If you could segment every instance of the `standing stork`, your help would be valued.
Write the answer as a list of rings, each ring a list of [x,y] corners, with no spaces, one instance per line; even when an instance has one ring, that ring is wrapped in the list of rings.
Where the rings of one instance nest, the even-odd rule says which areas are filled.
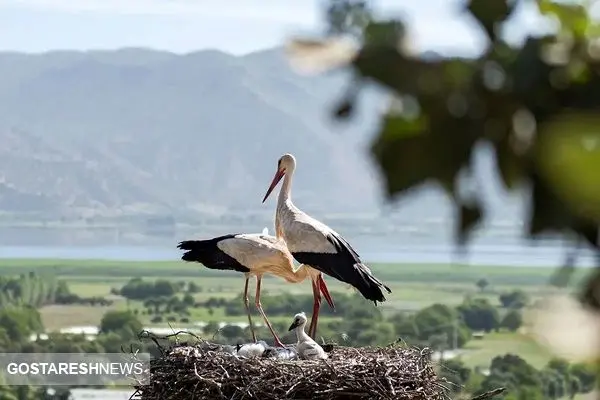
[[[291,189],[293,176],[296,166],[295,157],[291,154],[285,154],[278,159],[277,171],[262,201],[263,204],[283,177],[283,183],[278,198],[275,218],[276,236],[285,240],[288,248],[294,258],[299,262],[317,269],[322,272],[354,287],[367,299],[376,303],[385,301],[383,289],[391,294],[391,290],[373,275],[370,270],[361,260],[357,253],[344,238],[328,226],[306,214],[294,205],[291,198]],[[315,338],[320,302],[315,301],[313,305],[313,311],[311,319],[312,337]]]
[[[274,338],[276,346],[284,347],[281,341],[273,329],[263,309],[260,300],[261,283],[263,274],[271,274],[284,279],[291,283],[299,283],[310,277],[313,283],[313,287],[317,287],[326,299],[330,306],[334,308],[334,304],[320,272],[310,267],[301,265],[295,270],[293,263],[293,258],[282,239],[269,235],[266,227],[261,234],[229,234],[206,240],[189,240],[180,242],[178,248],[186,251],[181,259],[188,262],[198,262],[210,269],[239,271],[245,274],[244,303],[253,339],[256,343],[256,338],[249,307],[248,289],[250,276],[256,276],[256,283],[255,304]]]

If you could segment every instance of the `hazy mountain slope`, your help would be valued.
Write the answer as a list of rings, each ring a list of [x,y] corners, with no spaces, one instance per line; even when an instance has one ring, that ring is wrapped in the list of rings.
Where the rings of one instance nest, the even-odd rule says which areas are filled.
[[[240,209],[259,209],[261,198],[275,169],[277,157],[284,152],[294,152],[299,162],[294,195],[305,208],[339,211],[374,209],[378,190],[364,150],[358,146],[369,134],[364,122],[350,128],[332,123],[328,118],[329,108],[342,92],[343,78],[302,78],[289,71],[280,51],[269,51],[238,57],[215,51],[204,51],[183,55],[140,49],[126,49],[111,52],[55,52],[37,55],[0,52],[0,211],[12,213],[26,212],[33,208],[51,213],[59,213],[76,208],[77,212],[113,213],[123,209],[150,211],[218,206]],[[369,103],[366,108],[371,110],[377,105]]]

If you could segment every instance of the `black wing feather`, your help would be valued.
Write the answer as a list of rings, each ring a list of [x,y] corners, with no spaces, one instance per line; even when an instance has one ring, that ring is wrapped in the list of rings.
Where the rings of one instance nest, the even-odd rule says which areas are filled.
[[[358,254],[345,239],[334,233],[330,233],[326,235],[327,240],[335,247],[336,253],[297,252],[292,254],[297,261],[315,268],[328,275],[353,286],[367,299],[376,302],[385,302],[384,289],[391,294],[391,290],[379,280],[375,278],[367,266],[362,263]]]
[[[183,255],[181,259],[188,262],[197,262],[202,264],[209,269],[222,270],[231,270],[244,273],[250,272],[250,269],[240,263],[234,258],[228,255],[219,249],[217,245],[222,240],[234,238],[238,234],[229,234],[206,240],[189,240],[180,242],[177,247],[182,250],[187,250]]]

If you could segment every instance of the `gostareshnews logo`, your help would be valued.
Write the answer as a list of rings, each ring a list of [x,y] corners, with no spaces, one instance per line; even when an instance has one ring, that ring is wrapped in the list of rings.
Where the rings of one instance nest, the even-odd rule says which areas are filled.
[[[150,354],[146,353],[127,354],[121,353],[0,353],[0,378],[6,385],[53,386],[89,386],[102,385],[125,386],[135,384],[147,384],[149,380],[150,362]]]

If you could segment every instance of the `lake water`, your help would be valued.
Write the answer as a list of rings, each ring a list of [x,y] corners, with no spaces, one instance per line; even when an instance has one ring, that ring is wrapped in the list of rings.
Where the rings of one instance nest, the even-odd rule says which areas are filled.
[[[457,258],[456,250],[451,241],[452,233],[451,224],[441,224],[417,226],[391,224],[389,228],[363,225],[344,228],[346,237],[366,262],[431,263],[447,263],[458,262],[474,265],[536,266],[555,266],[563,262],[567,246],[563,241],[539,241],[534,245],[522,239],[522,228],[517,226],[486,229],[472,240],[465,257]],[[138,230],[121,228],[70,229],[60,228],[22,228],[0,227],[0,258],[33,258],[90,259],[154,261],[179,260],[181,253],[175,248],[178,242],[187,238],[209,238],[228,232],[252,232],[252,226],[232,227],[215,226],[203,228],[202,233],[185,230],[174,232],[142,232]],[[577,265],[592,266],[594,261],[592,252],[588,247],[580,255]]]
[[[468,253],[464,256],[459,257],[452,245],[440,245],[425,244],[406,246],[369,246],[357,247],[365,261],[372,262],[423,263],[451,263],[456,262],[473,265],[534,266],[555,266],[561,264],[565,256],[566,249],[559,246],[475,245],[470,247]],[[145,246],[0,246],[0,258],[31,258],[78,259],[94,259],[136,261],[156,261],[179,260],[181,253],[174,248],[155,246],[151,247]],[[578,261],[579,266],[593,266],[594,260],[593,253],[588,250],[582,252]]]

